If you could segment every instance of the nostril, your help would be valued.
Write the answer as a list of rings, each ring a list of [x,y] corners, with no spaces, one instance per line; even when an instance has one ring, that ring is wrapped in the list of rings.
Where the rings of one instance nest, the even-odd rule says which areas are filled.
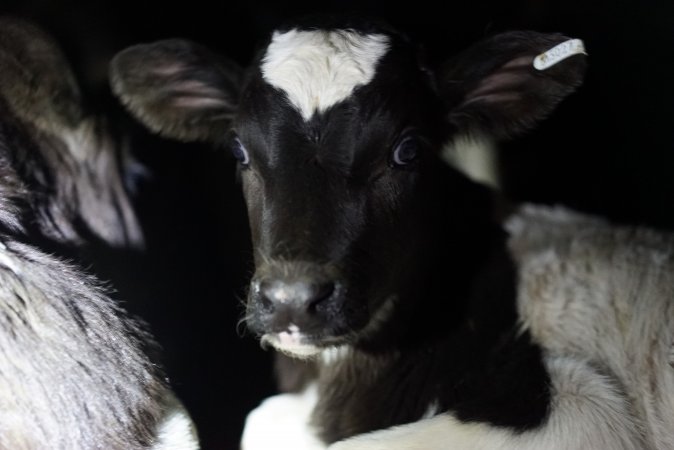
[[[270,296],[269,287],[268,282],[255,282],[252,287],[254,295],[257,298],[262,309],[263,310],[268,313],[273,313],[275,309],[274,304],[273,297]]]
[[[315,284],[313,286],[312,298],[308,302],[307,307],[310,312],[314,312],[319,305],[324,301],[330,298],[333,294],[335,290],[335,283],[331,282],[325,282],[327,283]]]

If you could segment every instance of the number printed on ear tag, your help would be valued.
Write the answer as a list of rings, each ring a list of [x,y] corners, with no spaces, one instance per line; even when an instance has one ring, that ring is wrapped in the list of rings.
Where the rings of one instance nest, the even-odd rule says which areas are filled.
[[[587,54],[582,40],[578,39],[572,39],[561,43],[536,57],[533,62],[534,67],[538,70],[544,70],[575,54]]]

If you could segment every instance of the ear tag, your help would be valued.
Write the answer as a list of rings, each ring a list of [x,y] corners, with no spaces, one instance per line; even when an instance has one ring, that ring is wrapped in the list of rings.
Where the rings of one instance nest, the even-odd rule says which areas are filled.
[[[545,70],[565,59],[576,54],[587,54],[582,40],[578,39],[571,39],[560,44],[537,56],[536,57],[533,62],[534,68],[538,70]]]

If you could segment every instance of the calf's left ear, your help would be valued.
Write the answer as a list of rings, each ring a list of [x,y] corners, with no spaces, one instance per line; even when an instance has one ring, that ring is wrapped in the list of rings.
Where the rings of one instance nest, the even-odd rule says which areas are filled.
[[[59,48],[53,43],[51,38],[35,25],[16,18],[2,17],[0,21],[0,95],[14,114],[23,120],[34,125],[41,130],[61,135],[64,129],[71,129],[77,126],[84,117],[80,90],[69,65]]]
[[[446,63],[439,72],[437,81],[442,100],[447,104],[449,121],[460,131],[480,130],[500,139],[511,137],[529,129],[552,112],[559,102],[578,87],[582,82],[586,66],[586,54],[582,41],[557,34],[547,34],[525,31],[498,34],[479,42]]]
[[[213,141],[219,138],[235,114],[242,80],[242,69],[233,62],[217,56],[201,46],[186,40],[170,39],[131,47],[117,54],[111,62],[110,75],[113,90],[134,115],[152,130],[167,137],[187,141]]]

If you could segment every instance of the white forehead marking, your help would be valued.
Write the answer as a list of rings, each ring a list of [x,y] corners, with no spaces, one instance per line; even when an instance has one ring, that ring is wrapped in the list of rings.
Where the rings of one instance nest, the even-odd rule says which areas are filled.
[[[389,38],[381,34],[362,34],[348,30],[326,31],[299,31],[294,29],[283,33],[275,32],[261,64],[262,77],[271,85],[285,92],[291,104],[297,108],[304,119],[308,121],[316,111],[322,112],[348,97],[356,87],[369,83],[374,76],[378,62],[389,48]]]

